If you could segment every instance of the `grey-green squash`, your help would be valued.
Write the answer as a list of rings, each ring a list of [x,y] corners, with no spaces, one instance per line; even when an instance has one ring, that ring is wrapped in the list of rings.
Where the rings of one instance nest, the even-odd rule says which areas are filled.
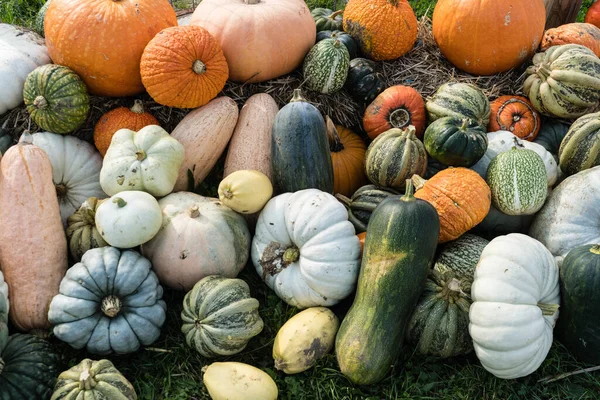
[[[493,159],[488,168],[486,178],[492,194],[492,204],[500,211],[509,215],[527,215],[534,214],[543,206],[548,193],[547,178],[544,162],[540,156],[532,150],[515,148],[500,154]]]
[[[67,219],[67,227],[66,231],[70,254],[74,261],[79,262],[84,253],[93,248],[108,246],[108,244],[102,237],[95,224],[95,214],[98,207],[102,201],[95,197],[91,197],[86,200],[76,212]]]
[[[430,123],[438,119],[445,117],[468,118],[474,121],[485,130],[489,122],[490,114],[490,104],[488,99],[481,89],[474,85],[458,82],[450,82],[440,86],[436,92],[426,101],[426,107],[428,114],[428,118]]]
[[[349,68],[350,56],[348,50],[341,40],[332,38],[323,40],[314,45],[305,58],[303,65],[303,71],[306,87],[311,90],[325,94],[334,93],[342,88],[346,80]]]
[[[424,136],[424,145],[427,152],[430,156],[445,165],[456,167],[469,167],[477,163],[486,152],[488,145],[488,141],[485,129],[473,120],[467,118],[445,117],[436,120],[429,125],[425,131]]]
[[[248,284],[240,279],[225,278],[217,275],[210,275],[199,281],[185,296],[181,316],[183,323],[181,330],[185,336],[187,344],[203,356],[208,358],[235,354],[241,352],[246,346],[251,338],[259,334],[263,328],[263,321],[258,312],[259,301],[251,297]]]
[[[576,120],[571,126],[561,143],[558,154],[561,171],[569,176],[577,173],[583,170],[591,168],[600,164],[600,112],[599,112],[584,115]]]
[[[386,198],[393,195],[401,194],[389,188],[384,188],[374,185],[366,185],[359,188],[350,199],[340,194],[334,196],[348,209],[348,219],[354,226],[357,233],[365,232],[372,213],[379,204]]]

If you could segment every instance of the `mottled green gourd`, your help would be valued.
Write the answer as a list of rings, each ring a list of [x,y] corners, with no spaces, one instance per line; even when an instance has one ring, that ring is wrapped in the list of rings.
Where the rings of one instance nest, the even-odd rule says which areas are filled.
[[[445,165],[456,167],[469,167],[477,163],[485,153],[488,145],[488,141],[485,129],[479,124],[473,120],[465,118],[445,117],[436,120],[428,126],[424,134],[424,145],[427,152],[431,157]]]
[[[474,85],[458,82],[452,82],[441,85],[438,89],[426,103],[426,107],[428,114],[429,123],[444,117],[468,118],[474,121],[485,130],[489,122],[490,112],[490,103],[483,91]]]
[[[561,171],[568,175],[573,175],[583,170],[591,168],[600,165],[600,112],[585,115],[577,119],[571,126],[561,143],[558,153]]]
[[[504,214],[513,215],[530,215],[538,211],[543,205],[548,193],[546,170],[542,158],[532,150],[515,148],[511,150],[500,154],[493,159],[488,168],[486,180],[491,190],[493,205]]]
[[[349,68],[350,56],[346,47],[339,39],[325,39],[313,46],[304,60],[303,71],[306,87],[311,90],[325,94],[336,92],[342,88],[346,80]]]

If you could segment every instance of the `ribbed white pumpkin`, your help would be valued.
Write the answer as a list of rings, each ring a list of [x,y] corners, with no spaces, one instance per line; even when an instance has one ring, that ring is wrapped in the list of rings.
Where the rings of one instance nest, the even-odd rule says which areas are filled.
[[[470,308],[470,319],[469,332],[472,338],[476,354],[484,368],[499,378],[514,379],[534,373],[545,359],[552,345],[554,325],[558,317],[559,293],[559,272],[558,267],[551,253],[538,241],[522,234],[515,233],[495,238],[483,250],[475,272],[471,293],[473,303]]]

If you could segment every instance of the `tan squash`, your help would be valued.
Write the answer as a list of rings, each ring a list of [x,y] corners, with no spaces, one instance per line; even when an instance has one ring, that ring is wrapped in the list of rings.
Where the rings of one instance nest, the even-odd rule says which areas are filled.
[[[60,283],[66,272],[67,266],[67,243],[52,177],[52,168],[49,158],[41,148],[32,144],[34,138],[25,132],[18,143],[5,153],[0,165],[0,262],[10,293],[10,317],[17,330],[29,331],[49,328],[48,317],[48,308],[53,297],[58,293]]]
[[[235,130],[231,139],[224,167],[224,178],[237,170],[256,170],[261,172],[271,179],[271,165],[270,161],[271,149],[271,133],[274,120],[279,108],[273,98],[264,92],[250,97],[242,107]]]
[[[213,100],[206,105],[191,112],[177,125],[171,135],[185,147],[185,157],[175,186],[174,191],[187,191],[190,187],[189,177],[191,171],[194,181],[194,187],[203,181],[210,172],[224,151],[234,131],[238,118],[238,111],[237,104],[230,97],[222,96]]]

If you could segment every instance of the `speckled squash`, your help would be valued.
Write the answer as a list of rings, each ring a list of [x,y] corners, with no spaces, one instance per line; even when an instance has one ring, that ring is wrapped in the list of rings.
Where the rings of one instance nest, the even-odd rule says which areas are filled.
[[[336,39],[340,41],[347,49],[351,60],[355,59],[358,55],[359,51],[358,45],[354,39],[347,33],[341,30],[341,27],[340,30],[332,30],[318,31],[316,39],[316,43],[326,39]]]
[[[460,82],[450,82],[442,85],[438,89],[426,102],[426,107],[428,114],[429,123],[441,118],[450,116],[460,118],[468,118],[474,121],[484,129],[489,122],[490,114],[490,104],[488,99],[481,89],[474,85]]]
[[[343,87],[347,76],[350,60],[348,50],[339,39],[326,39],[319,42],[310,50],[303,63],[303,71],[306,87],[311,90],[326,94],[333,93],[339,90]]]
[[[600,28],[590,23],[583,23],[575,22],[573,23],[564,24],[557,27],[546,30],[540,46],[541,50],[545,51],[551,47],[554,46],[569,44],[578,44],[586,47],[593,51],[600,58]]]
[[[561,143],[558,154],[561,170],[568,175],[573,175],[583,170],[591,168],[600,164],[600,112],[587,114],[577,119],[571,126]]]
[[[336,197],[348,210],[348,219],[354,226],[357,233],[365,232],[372,213],[379,204],[382,201],[389,196],[401,194],[389,188],[383,188],[373,185],[366,185],[358,189],[350,198],[336,193]]]
[[[69,248],[71,256],[74,261],[79,262],[84,253],[93,248],[108,246],[108,244],[102,237],[95,224],[95,213],[102,200],[92,197],[86,200],[76,212],[67,219],[67,227],[66,231]]]
[[[485,130],[473,120],[465,118],[445,117],[436,120],[428,126],[425,132],[423,141],[427,153],[433,158],[445,165],[456,167],[469,167],[478,162],[485,153],[488,146],[488,142]]]
[[[490,103],[491,111],[490,119],[487,130],[489,132],[493,132],[503,130],[511,132],[522,140],[533,141],[538,134],[541,126],[540,116],[526,97],[506,95],[498,97],[497,99]]]

